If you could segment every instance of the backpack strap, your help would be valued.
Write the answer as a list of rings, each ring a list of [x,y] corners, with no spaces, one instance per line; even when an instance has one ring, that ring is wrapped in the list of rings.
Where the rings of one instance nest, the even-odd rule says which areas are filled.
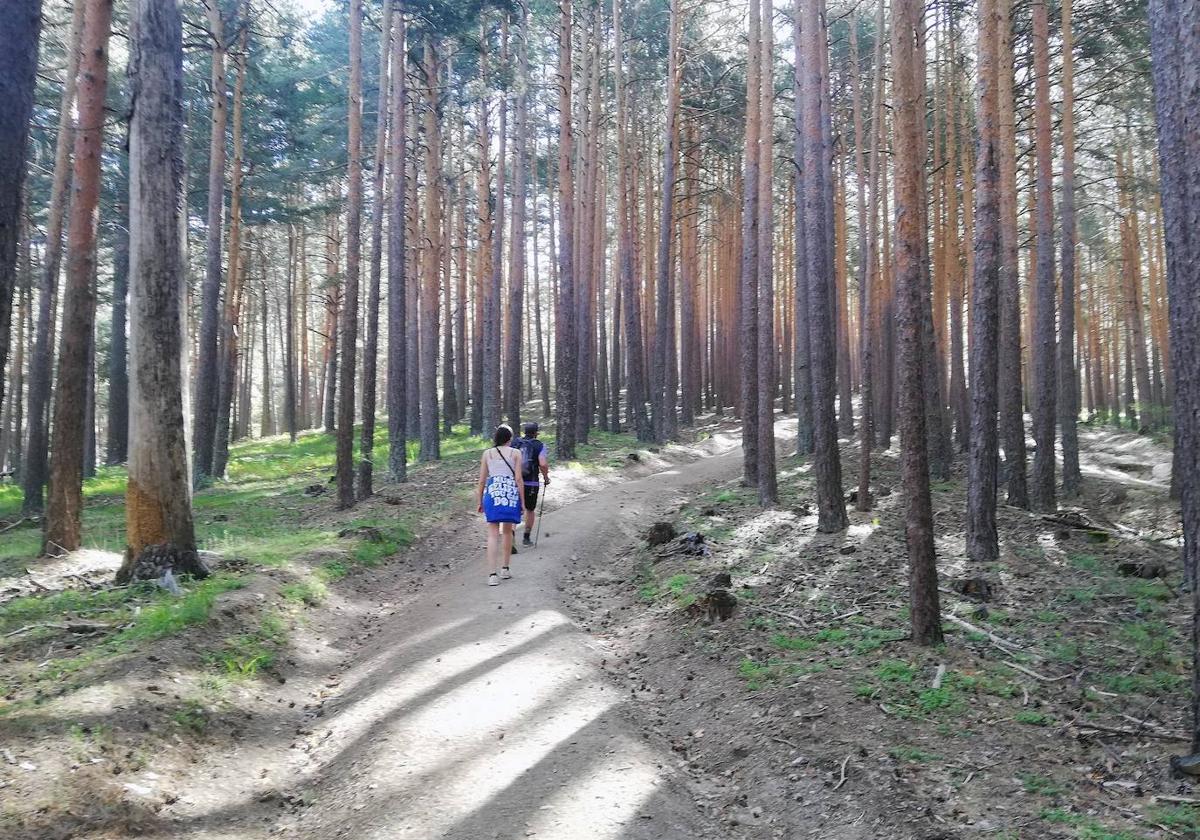
[[[512,475],[515,483],[516,479],[516,474],[514,469],[507,459],[497,446],[495,449],[497,453],[505,463],[508,467]]]

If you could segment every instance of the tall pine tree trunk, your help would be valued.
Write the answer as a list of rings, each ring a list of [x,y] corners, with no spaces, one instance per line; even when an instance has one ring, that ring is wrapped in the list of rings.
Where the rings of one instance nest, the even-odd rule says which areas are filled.
[[[93,283],[96,259],[97,208],[99,201],[105,101],[108,79],[108,46],[113,0],[88,0],[81,40],[77,112],[78,120],[74,151],[74,193],[71,203],[67,243],[67,281],[64,294],[63,327],[59,355],[50,468],[49,498],[46,514],[43,551],[48,552],[71,551],[80,548],[85,411],[89,350],[93,335],[96,304]]]
[[[1200,345],[1200,301],[1195,293],[1200,286],[1200,236],[1195,223],[1200,203],[1200,138],[1194,128],[1200,120],[1200,76],[1196,71],[1196,56],[1200,48],[1200,7],[1186,0],[1151,0],[1149,7],[1152,64],[1157,120],[1170,327],[1171,372],[1174,383],[1175,457],[1173,470],[1180,497],[1183,523],[1183,564],[1190,587],[1192,604],[1193,670],[1191,707],[1192,721],[1192,753],[1200,753],[1200,642],[1200,588],[1196,584],[1196,572],[1200,562]]]
[[[680,81],[678,75],[680,40],[679,0],[671,0],[670,9],[666,118],[663,139],[662,187],[657,249],[656,303],[657,307],[654,349],[654,403],[659,407],[655,417],[655,438],[660,443],[667,441],[669,425],[667,417],[675,413],[676,398],[668,373],[672,328],[675,316],[670,293],[674,223],[674,206],[678,137],[678,115],[680,95]],[[756,60],[756,43],[751,41],[752,61]],[[757,189],[757,183],[746,189]]]
[[[925,72],[915,50],[921,5],[917,0],[894,0],[892,25],[894,142],[896,194],[895,274],[900,367],[902,371],[900,396],[901,469],[906,502],[905,527],[909,566],[911,640],[920,645],[940,645],[942,636],[929,480],[928,441],[926,430],[926,353],[922,325],[929,303],[923,288],[921,257],[924,235],[920,205],[924,200],[920,172],[925,156],[922,98],[918,88]]]
[[[76,97],[80,47],[87,2],[74,2],[64,83],[58,119],[54,165],[46,232],[46,244],[42,260],[34,341],[30,363],[27,409],[27,434],[21,473],[24,516],[37,516],[43,511],[43,493],[47,478],[49,451],[48,443],[56,313],[67,199],[73,171],[71,155],[75,137],[72,120]],[[20,61],[36,62],[39,17],[32,29],[23,34],[18,29],[6,43],[23,44],[34,52],[5,50],[5,59],[15,61],[13,72],[0,74],[0,84],[16,84],[12,96],[6,95],[4,101],[18,103],[17,108],[4,110],[14,121],[9,130],[28,130],[28,115],[22,120],[22,109],[31,108],[23,101],[32,94],[19,88],[21,76]],[[4,196],[12,199],[14,235],[22,179],[0,187]],[[28,20],[20,14],[6,15],[4,24],[17,26],[28,25]],[[19,160],[13,150],[12,167],[24,162],[24,149]],[[13,168],[13,176],[23,179],[23,170]],[[0,313],[0,332],[3,332],[3,317]],[[8,351],[6,340],[0,353]],[[38,18],[37,10],[31,6],[30,11]],[[7,299],[0,287],[0,298]]]
[[[757,278],[758,283],[757,324],[757,439],[758,449],[757,480],[759,503],[763,506],[774,505],[778,500],[776,472],[774,427],[775,361],[773,246],[774,235],[773,178],[774,173],[773,124],[774,86],[773,69],[774,49],[773,0],[762,0],[761,28],[762,34],[757,57],[752,54],[751,60],[760,60],[759,148],[758,161],[759,172],[757,208],[758,215]]]
[[[1033,405],[1035,453],[1031,486],[1031,503],[1036,510],[1051,511],[1056,510],[1055,465],[1055,442],[1057,382],[1055,284],[1053,221],[1052,120],[1049,85],[1048,17],[1046,0],[1033,0],[1033,56],[1035,85],[1036,183],[1036,327],[1034,353],[1035,396]]]
[[[373,457],[376,415],[379,317],[381,294],[383,239],[383,223],[386,212],[386,200],[384,196],[384,183],[387,155],[390,47],[394,32],[391,0],[385,0],[381,26],[380,59],[378,73],[377,117],[372,178],[371,260],[366,310],[366,332],[363,349],[363,368],[360,451],[356,482],[356,495],[360,500],[373,495],[374,466]]]
[[[638,441],[647,442],[653,439],[653,432],[644,401],[645,381],[644,358],[641,327],[642,317],[638,287],[634,266],[636,257],[634,252],[633,231],[635,226],[632,196],[631,162],[627,139],[628,125],[628,91],[623,80],[624,50],[622,36],[620,0],[613,0],[614,74],[617,102],[618,228],[618,251],[617,255],[623,314],[627,372],[626,383],[626,403]]]
[[[756,486],[759,478],[758,371],[758,255],[759,237],[758,232],[759,168],[761,117],[761,65],[760,56],[762,32],[761,8],[756,0],[750,0],[746,100],[746,121],[742,186],[741,250],[740,279],[738,289],[740,304],[740,387],[743,463],[743,482],[748,486]]]
[[[214,454],[221,372],[225,369],[219,355],[220,312],[225,172],[226,167],[227,87],[225,64],[227,45],[225,41],[223,17],[218,0],[205,0],[210,36],[212,41],[211,74],[212,102],[208,178],[207,228],[205,246],[205,273],[201,291],[199,341],[193,427],[194,479],[202,484],[211,473]]]
[[[424,138],[427,149],[425,160],[424,226],[423,237],[419,328],[420,344],[420,459],[424,462],[440,458],[438,394],[437,390],[439,281],[440,276],[442,207],[441,198],[441,147],[438,78],[439,57],[433,34],[426,33],[424,46],[423,67],[426,89],[424,120]]]
[[[111,337],[108,364],[108,423],[105,462],[108,466],[126,462],[128,449],[128,416],[129,410],[128,391],[127,340],[126,330],[129,269],[129,212],[127,202],[119,202],[121,216],[114,226]]]
[[[130,127],[130,246],[131,300],[130,413],[132,446],[126,495],[126,555],[116,580],[123,583],[133,576],[139,557],[151,549],[159,565],[165,553],[176,571],[203,577],[208,571],[197,557],[192,513],[186,425],[186,217],[182,19],[177,0],[135,0],[132,11],[130,84],[135,107]]]
[[[357,347],[361,250],[362,186],[362,0],[350,0],[350,68],[348,134],[348,162],[347,257],[339,337],[341,342],[337,424],[336,467],[338,507],[345,510],[356,502],[354,456],[355,379],[357,370]]]
[[[559,116],[558,147],[558,183],[560,218],[558,255],[558,293],[555,324],[556,354],[556,455],[563,460],[573,459],[575,455],[575,431],[577,368],[576,304],[574,278],[574,202],[573,140],[571,123],[573,74],[572,67],[572,34],[573,0],[560,0],[560,19],[558,31],[558,96]]]
[[[999,202],[1001,241],[999,269],[1000,319],[999,376],[1001,437],[1004,453],[1004,475],[1008,504],[1026,509],[1029,505],[1022,384],[1021,321],[1019,281],[1014,90],[1012,0],[997,0],[998,22]]]
[[[388,249],[388,329],[387,396],[389,452],[388,477],[393,483],[406,480],[407,456],[407,401],[415,396],[407,392],[407,284],[406,259],[407,179],[407,51],[404,0],[396,0],[395,14],[396,25],[390,53],[392,86],[390,107],[392,126],[389,150],[390,170]]]
[[[1076,361],[1074,355],[1075,344],[1076,268],[1075,165],[1073,53],[1071,0],[1063,0],[1061,9],[1063,49],[1062,91],[1062,140],[1063,146],[1061,192],[1062,197],[1061,210],[1062,237],[1061,246],[1061,296],[1058,355],[1059,401],[1059,421],[1063,453],[1063,497],[1072,498],[1079,494],[1081,480],[1077,427],[1079,408]]]
[[[509,262],[508,323],[503,384],[503,413],[515,434],[521,428],[521,344],[524,315],[526,252],[525,234],[527,162],[529,62],[528,45],[529,37],[528,6],[523,0],[520,9],[517,91],[514,125],[513,184]]]
[[[818,532],[829,533],[843,530],[848,524],[841,481],[840,455],[834,402],[836,382],[835,331],[829,241],[830,234],[825,178],[822,93],[825,88],[822,78],[822,56],[826,35],[821,19],[818,0],[797,0],[803,8],[802,32],[807,60],[804,69],[803,99],[804,111],[804,205],[809,295],[809,331],[812,378],[815,488],[818,510]]]
[[[998,399],[999,273],[1000,249],[999,169],[999,111],[997,97],[998,44],[996,0],[980,0],[977,60],[977,131],[974,250],[971,305],[970,382],[970,431],[968,447],[967,551],[969,559],[981,562],[995,561],[999,555],[996,513],[998,443],[997,421]]]

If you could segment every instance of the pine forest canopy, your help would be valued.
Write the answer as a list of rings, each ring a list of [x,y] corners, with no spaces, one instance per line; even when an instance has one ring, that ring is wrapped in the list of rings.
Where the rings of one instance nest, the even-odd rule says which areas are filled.
[[[188,493],[225,476],[231,441],[322,428],[337,439],[336,504],[345,509],[406,476],[409,440],[421,461],[438,460],[442,441],[459,422],[486,437],[498,423],[552,419],[557,456],[570,459],[594,430],[632,429],[643,442],[668,442],[703,415],[738,419],[746,478],[765,507],[777,502],[778,457],[811,459],[820,531],[845,529],[847,483],[860,511],[872,506],[872,455],[900,442],[914,641],[942,639],[929,486],[967,465],[967,556],[978,562],[997,558],[996,500],[1049,513],[1081,491],[1077,426],[1088,421],[1165,434],[1197,405],[1186,301],[1174,294],[1196,270],[1182,213],[1194,215],[1194,182],[1164,166],[1196,167],[1175,116],[1197,108],[1183,82],[1158,77],[1160,57],[1142,2],[737,0],[16,0],[31,13],[18,37],[39,45],[36,76],[14,64],[7,79],[25,79],[32,117],[0,119],[0,162],[25,196],[0,222],[0,473],[21,486],[26,516],[43,517],[47,554],[81,546],[81,480],[100,464],[129,464],[126,578],[169,566],[202,576]],[[1194,455],[1175,465],[1189,541],[1196,535]],[[1188,3],[1156,0],[1166,22],[1186,19]],[[776,414],[796,418],[796,437],[777,435]],[[1184,548],[1192,580],[1197,549]]]

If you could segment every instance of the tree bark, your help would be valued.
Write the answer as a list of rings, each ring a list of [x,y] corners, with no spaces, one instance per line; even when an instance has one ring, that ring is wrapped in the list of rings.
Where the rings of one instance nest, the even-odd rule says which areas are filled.
[[[520,7],[517,90],[514,119],[513,185],[509,258],[508,325],[506,337],[505,368],[503,379],[503,413],[515,434],[519,432],[521,421],[521,346],[524,311],[526,256],[526,239],[525,222],[527,202],[527,142],[529,67],[529,12],[527,3],[522,0]]]
[[[92,339],[95,315],[95,297],[92,283],[96,258],[97,207],[99,199],[105,99],[108,80],[108,46],[113,0],[88,0],[81,43],[78,95],[78,127],[75,138],[74,159],[75,193],[71,204],[67,245],[67,283],[65,288],[62,337],[60,344],[50,467],[50,489],[45,526],[43,552],[73,551],[80,547],[81,535],[83,451],[88,348]]]
[[[391,0],[384,0],[380,42],[380,60],[378,74],[377,121],[373,162],[372,185],[371,256],[368,295],[366,310],[366,334],[364,340],[360,451],[355,493],[360,500],[373,495],[373,456],[376,416],[379,315],[381,291],[383,240],[383,223],[386,212],[384,193],[384,180],[387,156],[390,45],[393,37],[393,5]]]
[[[1200,117],[1200,78],[1195,59],[1200,46],[1200,7],[1185,0],[1150,0],[1149,9],[1152,68],[1157,121],[1169,310],[1171,368],[1174,385],[1175,457],[1173,469],[1181,501],[1184,569],[1190,586],[1193,613],[1192,753],[1200,752],[1200,590],[1196,583],[1196,571],[1200,561],[1200,345],[1200,301],[1195,293],[1200,286],[1200,138],[1194,129]]]
[[[387,396],[389,451],[388,471],[391,482],[406,481],[407,463],[407,400],[411,398],[407,391],[407,284],[406,259],[407,179],[407,59],[406,26],[404,0],[395,0],[396,25],[390,52],[392,85],[391,98],[390,180],[388,246],[388,327]]]
[[[223,369],[218,352],[218,334],[220,330],[220,312],[225,172],[226,168],[227,88],[225,65],[227,46],[219,0],[204,0],[212,44],[211,75],[212,104],[208,178],[208,192],[205,273],[201,293],[197,381],[193,423],[194,447],[194,479],[202,484],[211,473],[215,448],[220,376]]]
[[[895,271],[900,370],[904,371],[900,393],[900,417],[902,477],[906,500],[905,526],[909,565],[911,639],[919,645],[940,645],[942,636],[930,492],[925,410],[926,364],[922,323],[929,305],[921,275],[921,255],[925,236],[919,204],[924,200],[919,169],[926,157],[919,81],[925,76],[915,49],[921,6],[918,0],[895,0],[892,25],[894,142],[896,197]]]
[[[798,427],[796,453],[801,458],[813,452],[813,403],[809,301],[809,292],[805,195],[807,180],[805,109],[806,105],[804,93],[806,82],[804,71],[806,46],[802,34],[801,0],[794,0],[793,8],[794,44],[793,105],[794,130],[793,163],[795,167],[793,197],[795,219],[793,237],[793,319],[796,325],[793,348],[794,385]],[[749,74],[755,68],[747,68]]]
[[[743,484],[756,487],[759,479],[758,331],[759,280],[758,276],[759,218],[758,208],[759,190],[760,120],[762,72],[760,59],[762,32],[761,9],[755,0],[750,0],[748,43],[749,59],[746,74],[746,121],[742,186],[741,248],[740,279],[738,290],[740,317],[740,390],[743,461]],[[797,17],[797,39],[800,31]],[[806,177],[808,161],[805,157]]]
[[[776,504],[778,500],[774,434],[775,360],[773,248],[774,231],[773,202],[774,148],[773,116],[774,94],[773,61],[774,25],[773,0],[762,0],[761,31],[758,60],[762,63],[759,73],[760,84],[758,169],[759,173],[757,207],[758,216],[757,277],[758,294],[757,311],[757,378],[756,389],[758,462],[756,471],[759,502],[764,507]]]
[[[661,200],[656,263],[656,323],[654,347],[654,392],[652,398],[659,411],[654,413],[656,441],[666,443],[668,435],[668,414],[675,414],[676,395],[668,383],[669,347],[675,315],[670,292],[674,227],[674,200],[676,176],[680,87],[678,74],[680,42],[679,0],[670,0],[670,16],[668,42],[667,96],[663,146]],[[757,43],[751,39],[752,62],[756,60]],[[746,189],[758,189],[756,183]]]
[[[26,417],[28,429],[22,462],[23,516],[41,515],[48,467],[48,427],[54,357],[54,336],[67,198],[73,171],[71,157],[75,134],[71,119],[76,97],[80,46],[87,3],[75,2],[73,9],[63,93],[60,102],[53,177],[48,213],[45,248],[38,292],[38,305],[33,349],[31,354]],[[5,59],[16,61],[12,73],[0,74],[1,83],[19,84],[21,60],[30,61],[36,66],[38,32],[36,27],[24,37],[33,39],[32,56],[21,51],[5,52]],[[18,126],[23,103],[21,90],[17,88],[3,100],[19,104],[11,111],[14,129]],[[21,192],[20,181],[2,187],[2,194],[16,201]],[[21,14],[5,15],[5,23],[19,26],[28,22]],[[6,43],[27,43],[17,31]],[[36,18],[42,2],[38,0],[31,11]],[[0,333],[5,319],[0,314]],[[0,298],[6,298],[0,289]]]
[[[1061,247],[1061,296],[1058,355],[1059,403],[1059,421],[1063,454],[1063,470],[1062,491],[1064,497],[1073,498],[1079,494],[1081,481],[1077,427],[1079,411],[1079,398],[1075,352],[1076,263],[1075,164],[1073,53],[1071,0],[1063,0],[1061,9],[1063,52],[1062,87],[1063,93],[1061,130],[1063,147],[1061,191],[1062,198],[1061,209],[1062,238]]]
[[[558,257],[558,296],[556,308],[556,376],[556,454],[562,461],[575,458],[575,426],[577,374],[577,344],[574,273],[574,231],[575,221],[574,202],[573,140],[571,123],[572,105],[572,32],[573,0],[560,0],[560,20],[558,34],[558,104],[559,108],[558,181],[560,217]]]
[[[1001,247],[999,270],[1000,298],[1000,341],[999,376],[1001,431],[1004,454],[1004,472],[1008,504],[1023,508],[1029,507],[1022,384],[1021,319],[1019,281],[1014,93],[1012,0],[997,0],[998,16],[998,34],[999,188]]]
[[[0,94],[5,105],[0,120],[0,404],[4,403],[5,377],[10,341],[13,296],[16,288],[19,243],[21,238],[24,186],[27,162],[29,132],[35,93],[41,16],[41,0],[19,0],[5,9],[0,29],[0,43],[4,43],[3,56],[0,60]]]
[[[841,470],[835,409],[836,363],[829,238],[824,158],[825,148],[822,127],[822,55],[826,32],[822,25],[818,0],[797,0],[803,8],[802,34],[808,60],[804,69],[804,204],[809,292],[810,354],[812,373],[815,488],[818,508],[818,532],[829,533],[844,530],[848,524],[841,481]]]
[[[245,27],[241,31],[235,62],[237,73],[233,98],[232,131],[233,156],[231,178],[226,294],[221,333],[215,426],[209,475],[223,479],[228,459],[234,389],[237,380],[240,314],[245,291],[246,268],[242,256],[241,231],[241,199],[243,184],[243,110],[246,68],[247,35]],[[333,378],[327,378],[327,388],[333,388]]]
[[[1056,509],[1055,464],[1055,428],[1057,419],[1056,328],[1053,217],[1052,122],[1049,86],[1048,14],[1046,0],[1033,0],[1033,52],[1035,91],[1036,175],[1036,325],[1034,367],[1035,391],[1034,406],[1034,437],[1036,446],[1031,487],[1031,503],[1036,510],[1051,511]]]
[[[442,205],[441,200],[442,159],[438,81],[439,54],[433,35],[427,33],[424,46],[423,69],[426,87],[426,98],[424,116],[424,137],[427,148],[425,159],[425,177],[422,285],[420,300],[420,458],[423,462],[440,458],[439,410],[437,384],[438,354],[439,290],[440,285]]]
[[[503,347],[501,301],[503,294],[503,251],[506,180],[507,120],[508,104],[504,91],[497,98],[499,148],[496,169],[496,182],[494,222],[489,243],[491,249],[490,274],[485,280],[482,364],[483,368],[482,429],[483,435],[489,438],[501,421],[502,353]],[[502,27],[501,66],[507,64],[508,48],[508,31],[505,23]]]
[[[133,577],[139,558],[148,550],[171,557],[175,571],[205,577],[208,570],[197,557],[192,513],[186,423],[186,230],[182,19],[177,0],[135,0],[132,11],[130,84],[135,105],[130,130],[131,371],[131,449],[126,497],[126,553],[116,579],[122,583]]]
[[[114,226],[113,263],[112,325],[108,364],[108,421],[105,463],[110,466],[123,463],[127,460],[129,419],[127,341],[126,328],[130,253],[128,204],[120,202],[121,217]]]
[[[979,7],[976,102],[977,149],[976,154],[974,249],[971,305],[970,380],[970,431],[968,445],[967,557],[976,562],[991,562],[1000,557],[996,517],[998,439],[997,422],[998,400],[999,274],[1000,242],[999,187],[999,116],[997,84],[998,50],[996,0],[981,0]]]
[[[618,260],[625,335],[626,379],[626,401],[637,438],[641,443],[653,440],[653,431],[644,401],[645,383],[644,359],[641,327],[642,315],[634,265],[635,261],[633,234],[634,227],[630,157],[627,138],[628,126],[627,104],[628,92],[623,80],[624,50],[622,36],[620,0],[613,0],[614,77],[617,99],[618,233]]]
[[[362,191],[362,0],[350,0],[349,73],[347,250],[339,333],[340,338],[336,459],[336,473],[339,510],[352,507],[356,500],[354,456],[355,380],[357,369],[357,349],[361,247]]]

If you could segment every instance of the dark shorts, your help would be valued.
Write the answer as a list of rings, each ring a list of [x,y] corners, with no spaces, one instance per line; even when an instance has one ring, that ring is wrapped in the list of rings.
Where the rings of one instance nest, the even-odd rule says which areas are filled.
[[[525,506],[527,511],[536,511],[538,497],[540,490],[540,485],[524,485],[524,498]]]

